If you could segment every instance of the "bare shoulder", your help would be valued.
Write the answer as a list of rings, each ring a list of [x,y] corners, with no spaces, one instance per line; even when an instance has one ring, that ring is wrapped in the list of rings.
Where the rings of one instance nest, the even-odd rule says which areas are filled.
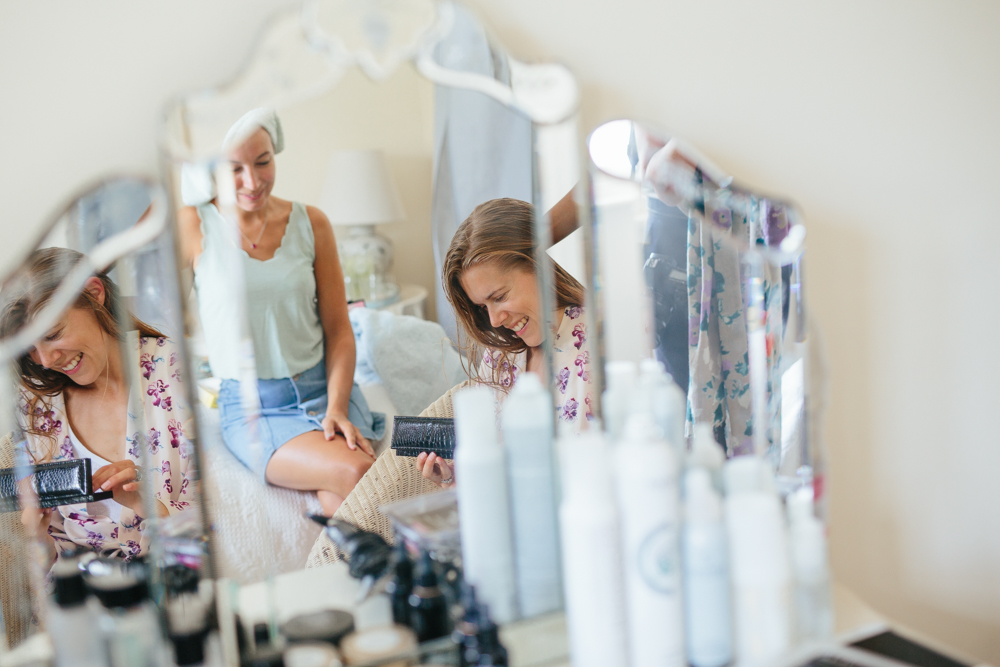
[[[327,240],[333,243],[334,237],[332,227],[327,217],[319,208],[312,206],[306,206],[306,210],[310,221],[315,239],[320,240]]]
[[[181,228],[189,232],[196,232],[200,235],[200,228],[201,220],[200,215],[196,207],[192,206],[183,206],[178,211],[178,222]]]
[[[328,228],[331,226],[328,218],[324,212],[315,206],[307,205],[306,208],[307,214],[315,232],[321,226]]]

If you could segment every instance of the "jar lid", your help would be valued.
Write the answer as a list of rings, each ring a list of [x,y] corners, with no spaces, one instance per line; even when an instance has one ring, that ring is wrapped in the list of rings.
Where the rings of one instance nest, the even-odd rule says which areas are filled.
[[[341,639],[354,630],[354,616],[346,611],[335,609],[329,609],[295,616],[281,626],[281,632],[290,643],[323,641],[336,645],[340,643]]]

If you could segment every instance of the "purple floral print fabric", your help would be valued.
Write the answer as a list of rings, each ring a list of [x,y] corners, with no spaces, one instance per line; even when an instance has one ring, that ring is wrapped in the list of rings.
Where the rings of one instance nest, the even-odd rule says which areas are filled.
[[[127,339],[139,349],[139,380],[141,384],[142,418],[137,418],[138,409],[130,403],[125,448],[126,456],[141,467],[141,448],[146,448],[145,474],[150,475],[156,498],[172,515],[189,510],[193,500],[190,482],[191,419],[183,395],[174,343],[165,338],[140,338],[134,334]],[[148,536],[144,535],[145,520],[131,509],[123,506],[118,523],[107,516],[89,516],[86,504],[56,507],[48,530],[60,553],[83,545],[106,556],[128,560],[145,553],[148,547]],[[54,448],[50,439],[27,434],[28,455],[36,462],[66,460],[74,457],[74,449],[68,433],[64,396],[58,395],[51,399],[50,409],[37,408],[30,414],[24,401],[18,414],[22,420],[54,436],[58,444]]]

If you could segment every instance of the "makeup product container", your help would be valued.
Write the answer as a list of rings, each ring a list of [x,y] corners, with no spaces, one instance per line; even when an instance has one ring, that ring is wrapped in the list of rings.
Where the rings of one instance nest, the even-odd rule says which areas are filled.
[[[463,566],[465,579],[476,586],[480,599],[488,603],[500,623],[512,621],[517,616],[516,585],[505,457],[498,441],[493,393],[489,388],[480,386],[459,391],[454,397],[457,442],[455,464]]]
[[[444,594],[438,586],[438,579],[434,569],[434,564],[428,552],[424,551],[417,566],[413,589],[409,601],[411,626],[420,642],[428,641],[449,635],[450,630],[450,620],[447,602]]]
[[[145,576],[135,568],[112,570],[100,576],[92,576],[88,583],[103,607],[99,616],[100,633],[107,647],[109,667],[167,667],[169,654],[161,630],[156,609],[150,599]]]
[[[727,462],[724,472],[728,494],[724,503],[725,518],[727,529],[734,614],[736,665],[747,667],[768,664],[792,646],[792,578],[788,555],[788,543],[780,501],[774,489],[773,479],[764,463],[755,456],[741,456]]]
[[[682,536],[686,641],[688,663],[694,667],[722,667],[732,661],[733,649],[729,572],[726,534],[721,498],[715,489],[709,472],[700,466],[688,470],[685,476],[685,521]]]
[[[612,451],[603,435],[597,431],[560,438],[558,449],[560,456],[564,494],[560,506],[560,529],[568,630],[571,660],[574,667],[626,667],[628,663],[618,519],[612,479]]]
[[[99,611],[91,599],[81,571],[75,558],[59,559],[52,568],[53,594],[48,613],[48,628],[55,654],[55,667],[103,667],[108,663],[97,620]]]
[[[831,583],[827,553],[827,544],[824,524],[815,516],[812,488],[804,487],[790,494],[786,501],[790,527],[789,536],[791,561],[795,584],[795,630],[799,642],[822,641],[832,638],[834,631],[834,619],[831,595]]]
[[[679,545],[681,518],[678,478],[679,468],[676,452],[660,434],[659,428],[648,414],[639,413],[630,416],[614,456],[624,571],[630,659],[634,666],[654,665],[685,667],[681,562]]]
[[[559,609],[562,605],[561,575],[559,560],[555,457],[553,448],[554,424],[552,396],[542,385],[535,373],[525,373],[520,377],[504,403],[502,418],[502,432],[508,468],[519,610],[521,617],[531,617]]]

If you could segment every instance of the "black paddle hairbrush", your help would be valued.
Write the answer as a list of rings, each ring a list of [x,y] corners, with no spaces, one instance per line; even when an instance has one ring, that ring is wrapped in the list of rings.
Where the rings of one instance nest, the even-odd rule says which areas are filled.
[[[391,445],[397,456],[417,457],[421,452],[435,453],[442,458],[450,460],[454,458],[454,452],[456,439],[454,421],[450,418],[440,418],[395,416]]]

